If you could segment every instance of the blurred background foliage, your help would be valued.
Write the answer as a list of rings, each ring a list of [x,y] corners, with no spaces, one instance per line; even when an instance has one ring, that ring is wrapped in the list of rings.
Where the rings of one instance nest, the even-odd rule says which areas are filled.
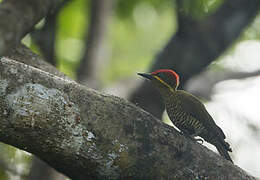
[[[110,61],[106,72],[102,72],[105,82],[114,81],[120,77],[130,75],[134,72],[136,67],[140,67],[143,71],[145,69],[154,55],[169,37],[172,31],[174,31],[175,18],[172,18],[173,14],[171,1],[150,0],[142,1],[129,1],[119,0],[116,5],[116,10],[113,14],[112,20],[108,30],[109,58]],[[58,66],[61,70],[70,76],[75,78],[75,69],[83,54],[85,43],[84,35],[87,28],[88,30],[89,10],[85,0],[77,0],[70,3],[59,15],[59,25],[57,31],[57,49],[56,53],[59,61]],[[159,30],[162,33],[158,33]],[[153,38],[151,43],[151,37]]]
[[[155,56],[165,45],[177,28],[176,5],[174,1],[170,0],[115,0],[112,15],[108,27],[108,31],[106,41],[107,52],[105,57],[106,67],[101,73],[102,77],[101,82],[103,88],[124,79],[136,77],[136,72],[142,72],[147,70]],[[90,9],[90,0],[72,0],[60,11],[57,18],[57,22],[55,42],[55,54],[58,69],[74,79],[76,78],[76,70],[84,53],[86,42],[86,33],[89,29]],[[30,155],[7,145],[0,144],[1,157],[6,163],[13,165],[10,169],[4,166],[0,167],[0,180],[13,179],[26,179],[30,169]],[[182,0],[182,6],[180,10],[186,15],[195,19],[202,19],[217,10],[220,5],[225,1],[221,0]],[[210,67],[214,69],[222,69],[226,63],[220,63],[234,53],[237,46],[240,42],[251,40],[259,40],[260,36],[260,15],[258,15],[250,26],[246,28],[244,32],[240,37],[226,53],[218,58],[218,62],[214,62]],[[22,41],[37,53],[41,54],[40,48],[36,45],[29,34]],[[45,20],[44,19],[35,27],[38,29],[44,26]]]
[[[121,0],[117,0],[115,5],[111,23],[109,24],[108,41],[109,47],[108,60],[109,58],[108,68],[103,73],[104,83],[110,83],[126,76],[129,76],[138,71],[143,71],[147,68],[154,56],[165,44],[172,34],[176,29],[176,22],[175,3],[171,0],[133,0],[129,1]],[[85,34],[89,27],[89,0],[73,0],[59,13],[56,42],[56,54],[58,62],[58,68],[74,79],[75,77],[75,70],[83,54],[85,43]],[[183,7],[183,11],[188,15],[195,18],[201,18],[211,13],[220,6],[223,0],[206,0],[194,1],[184,0]],[[38,53],[40,53],[33,42],[29,40],[30,36],[23,41]]]

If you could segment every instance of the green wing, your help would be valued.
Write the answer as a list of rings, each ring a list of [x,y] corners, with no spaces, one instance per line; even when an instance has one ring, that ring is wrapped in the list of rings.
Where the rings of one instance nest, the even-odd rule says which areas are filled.
[[[204,127],[210,131],[212,131],[217,134],[224,139],[226,138],[222,130],[216,124],[213,119],[207,111],[205,107],[200,101],[199,99],[192,95],[184,91],[181,91],[180,89],[179,93],[181,94],[181,107],[183,111],[189,114],[193,117],[198,120],[202,123]]]

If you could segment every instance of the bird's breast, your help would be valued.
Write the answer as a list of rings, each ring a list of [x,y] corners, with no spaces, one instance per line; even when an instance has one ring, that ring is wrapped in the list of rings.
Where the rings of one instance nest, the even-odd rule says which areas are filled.
[[[177,96],[172,95],[167,99],[165,99],[166,110],[169,117],[172,122],[177,128],[190,134],[194,134],[195,132],[195,127],[197,123],[197,120],[189,115],[187,112],[183,111],[181,100],[182,99]]]
[[[181,102],[179,98],[175,96],[171,96],[167,99],[165,99],[165,104],[167,113],[169,116],[169,117],[175,126],[176,125],[182,122],[179,121],[186,119],[187,115],[182,109],[181,106]]]

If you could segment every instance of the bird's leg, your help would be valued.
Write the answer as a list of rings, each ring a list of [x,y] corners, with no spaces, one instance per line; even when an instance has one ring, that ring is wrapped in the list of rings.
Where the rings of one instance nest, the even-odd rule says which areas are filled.
[[[194,133],[192,136],[193,139],[197,142],[201,142],[202,145],[204,141],[202,138],[194,138],[200,134],[198,133]]]
[[[202,138],[197,138],[193,137],[193,139],[197,142],[201,142],[202,145],[204,141]]]
[[[189,133],[186,131],[182,131],[184,130],[180,131],[181,134],[187,137],[190,137]]]

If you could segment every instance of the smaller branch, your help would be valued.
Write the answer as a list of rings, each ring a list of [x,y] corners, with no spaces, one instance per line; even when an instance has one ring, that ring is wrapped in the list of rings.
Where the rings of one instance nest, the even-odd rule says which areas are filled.
[[[260,70],[252,72],[234,72],[233,70],[229,69],[224,69],[220,71],[218,71],[206,70],[188,80],[186,84],[185,85],[185,89],[186,89],[193,94],[210,101],[214,85],[222,81],[233,79],[243,79],[251,77],[259,76],[260,74]]]
[[[55,66],[57,62],[56,63],[55,48],[56,33],[57,21],[57,17],[60,12],[71,0],[63,0],[53,12],[49,12],[45,19],[45,23],[43,27],[40,29],[36,30],[31,33],[32,38],[36,43],[39,47],[43,55],[45,60],[48,60],[49,63]]]
[[[34,25],[42,19],[51,10],[61,1],[57,0],[18,0],[20,1],[14,0],[4,0],[0,5],[0,56],[5,55],[8,51],[18,43],[19,43],[22,38],[33,29]]]

